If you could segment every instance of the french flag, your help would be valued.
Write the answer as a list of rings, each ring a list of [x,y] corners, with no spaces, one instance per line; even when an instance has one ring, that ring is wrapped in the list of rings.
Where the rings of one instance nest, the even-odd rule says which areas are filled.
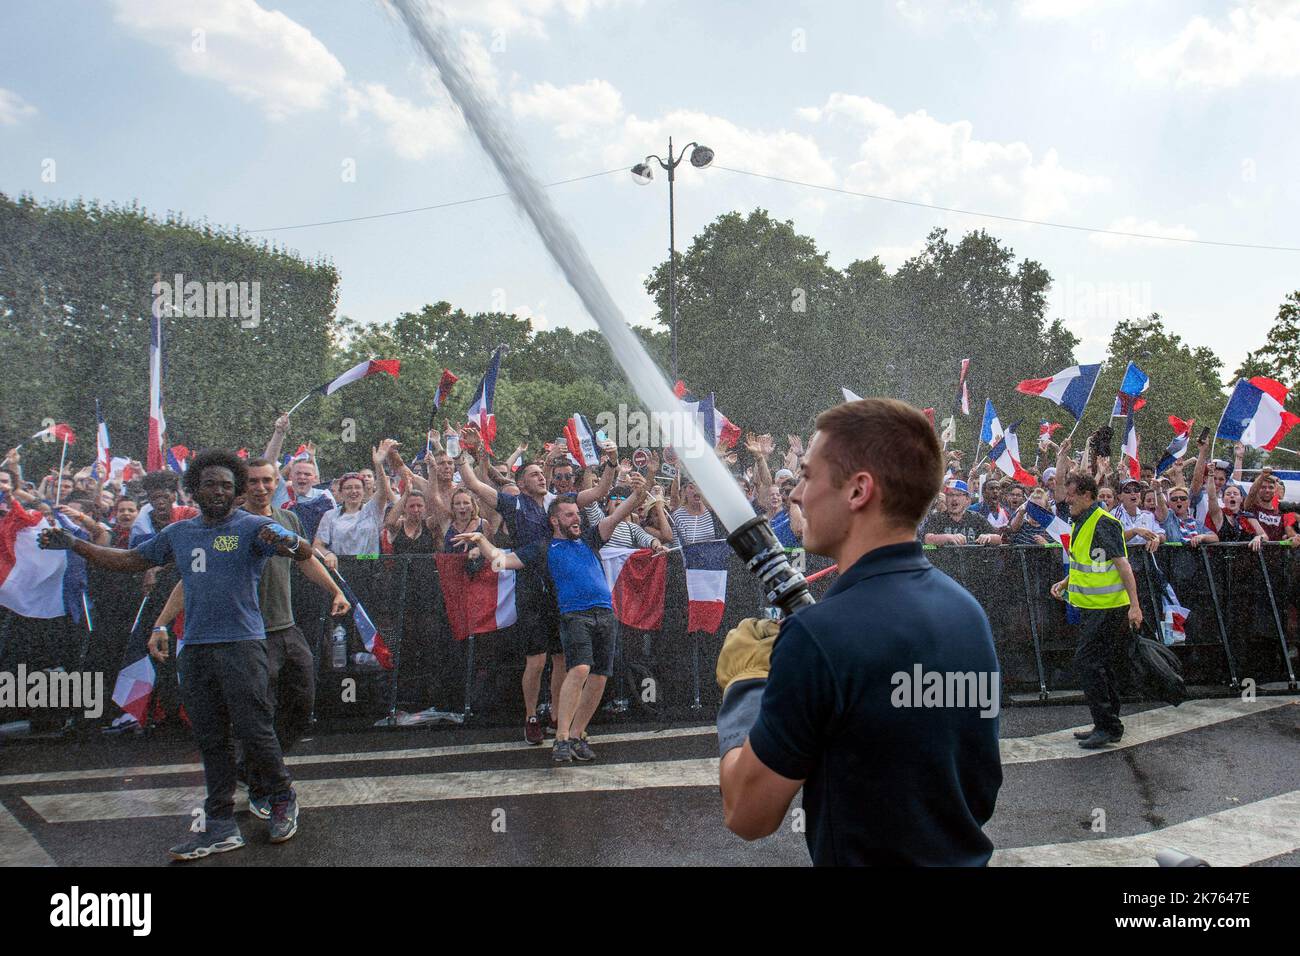
[[[600,552],[603,570],[611,591],[614,611],[619,622],[629,627],[650,631],[658,630],[662,626],[667,575],[667,555],[647,549],[632,549],[605,545]]]
[[[496,434],[496,420],[494,412],[494,403],[495,389],[502,356],[507,347],[501,344],[493,353],[487,370],[475,394],[475,398],[469,408],[467,415],[468,421],[477,426],[481,438],[487,451],[491,452],[491,444]]]
[[[564,426],[564,435],[570,454],[577,462],[578,467],[586,468],[594,466],[599,456],[599,450],[596,445],[595,434],[588,420],[580,414],[575,414]]]
[[[195,455],[185,445],[176,445],[169,448],[166,455],[168,468],[178,474],[184,474],[188,467],[188,461]]]
[[[720,444],[727,448],[734,446],[741,438],[741,429],[716,408],[715,396],[712,392],[705,398],[697,400],[687,391],[683,381],[678,381],[674,388],[674,393],[682,402],[687,411],[696,415],[705,438],[712,443],[712,447],[716,447]],[[846,399],[850,393],[845,389]]]
[[[63,423],[57,423],[34,434],[28,441],[48,436],[53,442],[64,442],[71,444],[76,444],[76,435],[71,427]]]
[[[113,702],[139,724],[144,725],[149,702],[154,691],[156,680],[156,673],[153,661],[147,653],[138,659],[119,670],[112,695]]]
[[[439,411],[450,395],[453,386],[460,379],[448,369],[444,368],[433,402],[430,428],[436,427],[436,417]]]
[[[958,409],[965,415],[969,416],[970,412],[968,391],[967,386],[967,376],[970,359],[962,359],[961,364],[959,378],[959,388],[954,411]]]
[[[108,428],[104,419],[100,400],[96,397],[95,401],[97,424],[97,448],[96,461],[91,474],[101,481],[108,481],[112,471],[112,459]]]
[[[717,633],[724,616],[727,579],[727,570],[730,548],[725,542],[702,542],[683,546],[688,602],[687,632]]]
[[[1168,421],[1174,431],[1174,438],[1167,447],[1163,456],[1156,468],[1156,474],[1160,475],[1178,461],[1183,458],[1188,448],[1190,432],[1196,420],[1184,421],[1170,414]]]
[[[1076,419],[1080,419],[1097,380],[1101,364],[1070,367],[1050,377],[1020,381],[1015,390],[1022,393],[1046,398],[1070,412]]]
[[[148,445],[145,465],[148,472],[161,471],[165,466],[164,448],[166,428],[161,390],[163,367],[163,341],[162,320],[159,308],[155,307],[151,320],[151,331],[149,361],[149,412]]]
[[[0,517],[0,604],[22,617],[48,619],[62,617],[65,613],[63,583],[67,565],[67,552],[60,550],[41,550],[37,542],[39,531],[52,526],[39,511],[27,511],[17,499],[9,498],[9,512]]]
[[[1068,549],[1068,540],[1071,529],[1069,524],[1062,519],[1054,512],[1044,508],[1028,500],[1025,505],[1026,515],[1039,525],[1043,532],[1055,542],[1062,545]]]
[[[1146,400],[1140,397],[1146,392],[1150,384],[1149,377],[1131,360],[1128,365],[1113,407],[1112,418],[1119,417],[1125,417],[1129,411],[1135,411],[1141,409],[1146,404]]]
[[[1045,448],[1049,440],[1056,430],[1063,426],[1058,423],[1051,423],[1043,419],[1040,424],[1038,444],[1040,448]]]
[[[1215,437],[1233,441],[1239,441],[1245,446],[1272,451],[1300,418],[1285,410],[1287,390],[1283,384],[1273,379],[1258,376],[1248,380],[1242,379],[1238,381],[1218,425]]]
[[[1186,623],[1192,612],[1181,604],[1171,584],[1166,579],[1161,597],[1162,601],[1162,607],[1168,628],[1166,639],[1166,644],[1180,644],[1186,642]]]
[[[1131,409],[1127,414],[1125,436],[1122,449],[1123,456],[1127,464],[1128,473],[1132,479],[1140,479],[1141,473],[1140,464],[1138,458],[1138,450],[1139,442]]]
[[[399,377],[401,360],[385,360],[369,359],[358,364],[324,385],[317,390],[320,394],[329,396],[345,386],[368,376],[382,373],[390,375],[395,378]]]
[[[996,435],[1002,434],[1002,428],[996,412],[990,399],[986,399],[986,404],[980,432],[980,443],[992,445]]]
[[[1024,485],[1033,485],[1037,483],[1033,475],[1023,469],[1020,458],[1016,428],[1020,422],[1015,422],[1003,432],[994,432],[989,457],[1004,473],[1012,477],[1014,481]]]
[[[383,669],[393,669],[393,662],[391,652],[372,620],[345,580],[339,577],[340,587],[352,607],[353,622],[367,652],[373,655]]]
[[[435,555],[446,615],[454,640],[463,640],[471,635],[484,634],[511,626],[517,621],[516,595],[516,572],[512,570],[495,571],[486,562],[472,577],[466,572],[467,554],[448,552]]]

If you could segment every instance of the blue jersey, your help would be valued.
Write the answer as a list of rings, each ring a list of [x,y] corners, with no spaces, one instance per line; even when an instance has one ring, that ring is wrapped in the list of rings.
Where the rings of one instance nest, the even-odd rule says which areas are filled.
[[[552,538],[548,541],[537,541],[515,552],[526,567],[541,566],[550,575],[558,608],[561,613],[568,613],[600,607],[612,610],[612,596],[598,552],[605,542],[597,525],[592,525],[576,540]]]
[[[214,643],[263,639],[265,634],[258,598],[258,583],[266,560],[276,552],[276,546],[262,541],[257,535],[262,527],[275,524],[270,518],[236,509],[221,523],[209,525],[200,517],[175,522],[133,550],[155,566],[174,562],[183,584],[185,607],[185,640],[187,644]]]

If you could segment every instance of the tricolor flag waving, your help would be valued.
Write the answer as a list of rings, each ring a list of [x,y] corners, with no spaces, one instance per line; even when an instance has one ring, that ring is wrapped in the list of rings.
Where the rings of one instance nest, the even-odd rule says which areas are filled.
[[[1246,446],[1272,451],[1300,418],[1285,410],[1287,390],[1283,384],[1273,379],[1258,376],[1247,380],[1242,378],[1236,385],[1216,430],[1216,437],[1232,441],[1239,441]]]
[[[595,434],[588,420],[580,414],[576,414],[566,422],[563,431],[570,454],[577,462],[578,467],[585,468],[593,467],[599,458],[600,450],[597,446]]]
[[[611,591],[612,603],[617,620],[623,625],[641,630],[654,631],[662,627],[667,574],[667,557],[662,553],[657,554],[650,549],[631,549],[606,544],[599,552],[606,579]]]
[[[501,358],[507,348],[503,343],[494,351],[486,372],[475,394],[475,398],[468,411],[467,417],[469,422],[477,426],[480,437],[486,450],[491,453],[491,444],[496,434],[496,421],[494,411],[494,401],[496,381],[499,373]]]
[[[345,597],[351,605],[354,625],[366,651],[374,656],[383,669],[392,669],[394,665],[391,652],[382,636],[344,578],[336,572],[337,580]]]
[[[1169,423],[1174,430],[1174,437],[1166,449],[1164,455],[1156,467],[1156,474],[1160,475],[1171,467],[1179,460],[1183,458],[1188,448],[1190,432],[1196,420],[1184,421],[1171,414],[1168,418]]]
[[[683,556],[686,572],[686,582],[688,598],[687,632],[699,632],[716,633],[724,617],[730,546],[724,542],[699,542],[683,546]]]
[[[1062,427],[1060,423],[1051,423],[1043,419],[1040,423],[1038,442],[1039,448],[1046,448],[1048,443],[1056,430]]]
[[[448,369],[444,368],[433,402],[430,428],[436,427],[436,416],[442,406],[449,397],[453,386],[459,379]]]
[[[487,633],[513,625],[518,620],[515,597],[516,574],[514,570],[494,571],[490,564],[485,564],[471,576],[467,571],[467,554],[455,552],[445,552],[434,555],[437,566],[446,616],[453,639],[462,640],[470,636]]]
[[[166,424],[163,412],[162,384],[163,370],[163,333],[160,307],[156,305],[151,318],[151,334],[149,358],[149,409],[148,444],[145,465],[148,472],[164,470],[165,460],[164,450],[166,430]]]
[[[1125,435],[1122,449],[1122,453],[1127,465],[1128,475],[1133,479],[1140,479],[1141,475],[1140,464],[1138,458],[1138,447],[1139,443],[1134,421],[1132,409],[1126,414],[1126,424]]]
[[[967,376],[970,359],[962,359],[960,369],[958,391],[954,405],[954,412],[959,411],[963,414],[969,416],[970,412],[969,399],[967,385]]]
[[[32,435],[27,441],[48,437],[52,442],[64,442],[71,444],[76,444],[76,435],[71,427],[63,423],[56,423]]]
[[[1005,431],[994,432],[988,457],[1006,474],[1019,484],[1030,486],[1036,484],[1036,479],[1021,466],[1016,430],[1019,421],[1007,427]]]
[[[9,512],[0,517],[0,604],[21,617],[48,619],[62,617],[66,613],[63,592],[63,585],[68,551],[40,549],[37,540],[39,532],[50,525],[40,511],[27,511],[17,499],[9,498]]]
[[[317,394],[325,396],[331,395],[347,385],[366,377],[381,373],[399,377],[401,361],[396,359],[391,360],[369,359],[358,364],[337,377],[303,396],[289,411],[290,415],[310,397]]]
[[[112,472],[112,459],[108,428],[104,420],[100,400],[95,398],[97,425],[97,444],[96,461],[91,474],[101,481],[108,481]]]
[[[711,450],[720,444],[727,448],[734,446],[741,438],[741,430],[716,408],[714,394],[710,393],[707,397],[698,400],[687,391],[683,381],[678,381],[674,388],[674,393],[681,401],[686,410],[697,415],[700,427],[705,439],[711,442]],[[846,398],[851,393],[845,388]]]
[[[1148,390],[1150,383],[1149,377],[1131,360],[1128,365],[1113,407],[1112,418],[1126,416],[1129,411],[1135,411],[1141,409],[1146,404],[1146,400],[1140,397]]]
[[[1022,393],[1046,398],[1070,412],[1077,420],[1081,418],[1097,380],[1101,364],[1070,367],[1050,377],[1020,381],[1015,390]]]

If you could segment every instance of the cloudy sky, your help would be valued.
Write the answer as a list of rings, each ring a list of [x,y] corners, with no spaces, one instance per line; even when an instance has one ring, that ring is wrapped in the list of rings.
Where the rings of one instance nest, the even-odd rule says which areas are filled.
[[[877,254],[893,268],[914,252],[931,227],[986,228],[1054,275],[1053,308],[1083,340],[1081,359],[1098,359],[1116,319],[1154,310],[1191,343],[1215,347],[1229,367],[1261,343],[1284,294],[1300,286],[1300,252],[1149,240],[997,220],[863,198],[817,186],[1016,218],[1216,242],[1300,248],[1300,178],[1297,174],[1300,0],[1134,0],[886,0],[864,3],[458,0],[447,5],[475,71],[506,111],[543,182],[590,177],[551,188],[630,321],[643,322],[654,312],[642,280],[667,246],[667,182],[638,188],[625,170],[646,155],[695,140],[716,150],[713,169],[681,169],[677,197],[678,248],[717,214],[762,206],[814,237],[836,266]],[[291,229],[283,228],[468,200],[501,192],[501,184],[392,15],[378,2],[335,0],[49,0],[0,10],[0,191],[130,202],[258,232],[310,257],[329,256],[341,273],[340,312],[374,322],[443,298],[470,310],[501,309],[532,317],[541,327],[591,327],[589,320],[509,201],[498,198],[396,216]]]

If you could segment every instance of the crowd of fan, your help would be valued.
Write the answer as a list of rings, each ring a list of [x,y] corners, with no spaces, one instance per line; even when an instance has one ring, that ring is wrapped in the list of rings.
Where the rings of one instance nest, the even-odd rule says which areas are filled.
[[[511,546],[512,511],[545,510],[556,496],[574,495],[588,524],[598,521],[632,495],[630,474],[642,474],[647,490],[643,504],[615,530],[611,545],[659,549],[725,537],[725,532],[697,485],[679,468],[671,450],[644,450],[636,465],[608,441],[598,451],[617,468],[581,467],[560,438],[532,456],[524,443],[502,458],[488,452],[472,424],[456,429],[445,425],[429,431],[425,450],[408,463],[394,440],[385,439],[372,449],[371,466],[322,481],[313,445],[280,468],[283,480],[273,503],[294,512],[326,564],[335,568],[339,556],[467,550],[454,537],[478,531],[502,548]],[[1265,467],[1247,488],[1242,482],[1243,446],[1235,446],[1235,462],[1209,459],[1210,442],[1201,440],[1196,457],[1185,457],[1157,477],[1154,464],[1143,464],[1140,478],[1132,478],[1092,442],[1076,457],[1068,440],[1044,443],[1057,453],[1054,467],[1026,469],[1030,477],[1018,482],[984,460],[964,470],[962,451],[948,451],[944,488],[918,531],[918,540],[934,546],[1044,545],[1052,542],[1030,504],[1070,522],[1063,481],[1071,471],[1086,471],[1098,481],[1100,501],[1124,524],[1128,546],[1155,550],[1165,543],[1250,542],[1252,546],[1300,538],[1293,505],[1282,500],[1284,485]],[[37,484],[22,479],[20,451],[13,449],[0,464],[0,491],[48,514],[56,509],[93,542],[123,548],[137,546],[171,522],[196,516],[173,471],[154,471],[129,481],[101,480],[90,467],[52,471]],[[792,498],[805,448],[800,436],[790,435],[780,454],[771,435],[748,435],[735,449],[718,449],[756,513],[768,518],[780,542],[789,549],[800,546],[804,518]],[[277,463],[290,428],[288,415],[278,418],[261,460]]]

